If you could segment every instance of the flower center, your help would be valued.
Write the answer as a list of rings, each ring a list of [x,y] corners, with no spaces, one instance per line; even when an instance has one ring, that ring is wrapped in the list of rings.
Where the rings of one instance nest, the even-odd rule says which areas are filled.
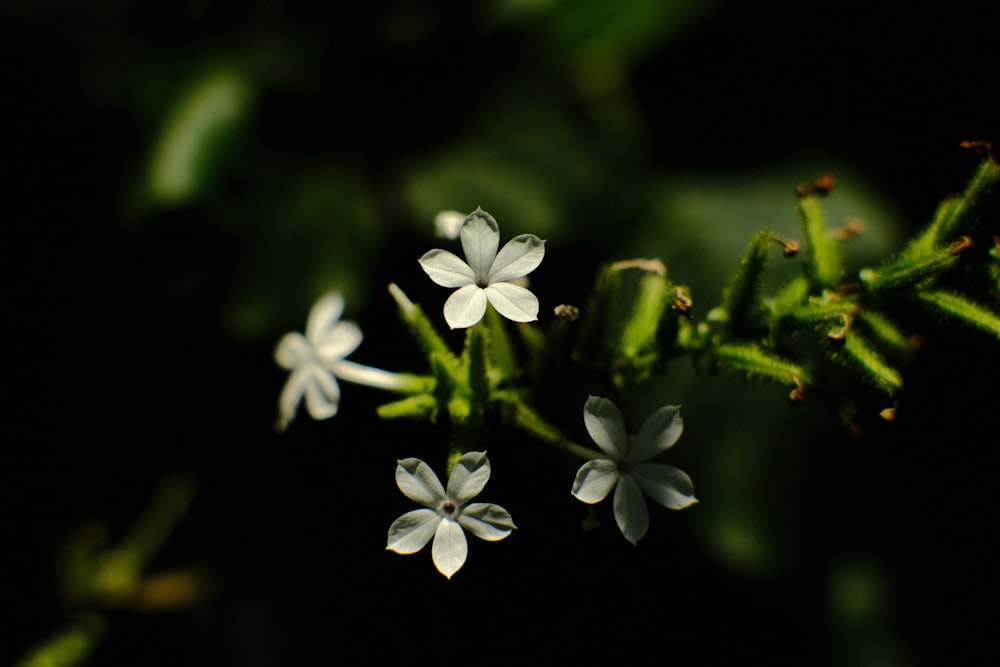
[[[484,289],[488,286],[488,282],[486,280],[482,279],[477,279],[475,284],[476,284],[478,288]]]
[[[448,518],[454,518],[457,511],[457,508],[454,502],[450,501],[445,501],[441,506],[440,513]]]

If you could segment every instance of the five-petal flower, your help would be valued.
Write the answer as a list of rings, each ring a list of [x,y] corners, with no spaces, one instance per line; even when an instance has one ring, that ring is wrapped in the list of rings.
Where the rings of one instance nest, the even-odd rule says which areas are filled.
[[[304,395],[307,409],[312,418],[319,420],[330,418],[338,412],[340,391],[336,376],[338,364],[345,363],[343,359],[361,344],[363,337],[359,327],[352,321],[339,321],[344,308],[344,299],[338,292],[331,292],[322,297],[312,308],[308,317],[305,336],[297,332],[288,333],[280,340],[275,350],[275,359],[279,365],[292,371],[279,397],[279,417],[277,426],[282,432],[294,418],[298,406]]]
[[[581,466],[574,481],[572,492],[575,497],[588,504],[601,502],[614,487],[613,509],[616,521],[625,538],[634,544],[646,534],[649,522],[648,512],[643,493],[667,508],[682,509],[697,502],[690,477],[674,466],[647,462],[670,448],[680,436],[684,426],[677,406],[666,406],[656,411],[646,420],[633,440],[627,437],[622,415],[615,404],[607,399],[589,396],[584,408],[585,425],[591,437],[608,458],[595,458]]]
[[[469,327],[479,322],[485,314],[488,302],[503,316],[517,322],[536,321],[540,304],[534,294],[526,288],[510,282],[526,275],[538,267],[544,256],[544,240],[532,234],[523,234],[512,239],[498,252],[500,234],[497,223],[492,216],[478,208],[465,219],[459,234],[466,260],[464,261],[449,251],[437,249],[427,252],[419,261],[423,269],[435,283],[444,287],[458,288],[445,303],[444,316],[451,329]]]
[[[396,471],[397,485],[406,496],[425,507],[405,513],[395,520],[388,530],[387,549],[402,554],[411,554],[419,551],[433,538],[432,559],[439,572],[450,579],[464,564],[468,549],[465,530],[487,541],[497,541],[506,537],[515,527],[510,514],[503,508],[494,504],[469,502],[485,487],[490,475],[490,464],[485,452],[469,452],[462,455],[454,465],[445,491],[433,470],[422,460],[415,458],[399,459]]]

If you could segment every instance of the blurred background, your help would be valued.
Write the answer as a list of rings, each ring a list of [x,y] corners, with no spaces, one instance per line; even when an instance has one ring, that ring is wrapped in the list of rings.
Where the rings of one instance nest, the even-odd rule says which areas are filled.
[[[532,232],[548,240],[545,263],[531,276],[546,327],[554,304],[584,302],[600,261],[659,256],[707,313],[751,234],[762,226],[796,238],[795,185],[831,171],[838,181],[826,209],[831,226],[859,217],[866,232],[844,250],[853,269],[896,251],[942,197],[960,191],[978,160],[960,141],[1000,139],[992,97],[997,59],[996,22],[962,1],[924,10],[849,2],[832,5],[680,0],[489,0],[361,3],[7,0],[0,28],[5,96],[3,264],[8,351],[0,493],[5,617],[0,657],[7,665],[73,622],[103,629],[90,657],[93,665],[308,665],[439,658],[487,664],[515,659],[640,658],[712,664],[756,658],[775,664],[981,664],[999,656],[993,640],[997,547],[995,412],[996,342],[902,311],[902,322],[926,342],[905,371],[908,383],[896,422],[876,418],[885,401],[862,391],[858,433],[817,400],[790,410],[782,388],[697,376],[684,361],[673,364],[648,401],[684,404],[686,430],[670,461],[692,474],[701,504],[680,514],[653,507],[650,533],[635,549],[618,534],[607,503],[596,508],[600,529],[584,533],[585,508],[568,494],[576,466],[516,433],[498,432],[489,449],[494,474],[481,499],[509,508],[520,529],[500,544],[471,541],[467,565],[449,583],[434,570],[427,550],[408,558],[384,551],[386,529],[410,504],[394,486],[395,459],[418,455],[439,469],[448,442],[445,426],[377,422],[373,410],[389,396],[344,383],[340,415],[320,424],[303,417],[282,437],[272,430],[283,373],[272,363],[273,346],[285,331],[301,330],[313,300],[330,288],[340,289],[367,338],[351,359],[390,370],[425,371],[385,289],[393,281],[434,315],[448,293],[428,281],[415,260],[446,242],[434,236],[434,213],[483,207],[497,218],[503,238]],[[78,621],[73,595],[74,556],[132,534],[146,535],[152,559],[101,571],[159,574],[142,599],[116,600],[97,620]],[[996,201],[983,214],[984,227],[999,232]],[[152,501],[154,517],[129,533]]]

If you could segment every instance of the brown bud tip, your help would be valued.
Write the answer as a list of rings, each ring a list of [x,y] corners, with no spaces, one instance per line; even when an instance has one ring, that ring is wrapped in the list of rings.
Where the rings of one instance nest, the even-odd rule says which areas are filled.
[[[846,336],[852,322],[851,316],[845,313],[841,315],[843,325],[842,327],[827,334],[827,338],[837,343],[842,343],[846,340]]]
[[[789,393],[788,400],[793,405],[798,405],[805,399],[805,387],[801,380],[797,376],[792,378],[796,385],[794,389]]]
[[[858,218],[848,218],[839,229],[833,229],[828,231],[829,235],[841,241],[849,241],[855,239],[863,233],[864,229],[864,222]]]
[[[974,150],[976,153],[981,155],[985,154],[988,159],[992,162],[996,161],[994,157],[991,143],[983,140],[968,140],[960,143],[960,147]]]
[[[791,239],[785,239],[776,235],[771,237],[772,241],[779,244],[783,247],[783,253],[784,257],[789,258],[795,257],[800,249],[800,244],[797,240]]]
[[[953,256],[958,254],[972,245],[972,241],[970,237],[964,235],[952,242],[948,253]]]
[[[834,178],[832,174],[825,174],[815,179],[811,184],[798,184],[796,188],[797,194],[802,197],[811,195],[822,196],[828,195],[834,185]]]
[[[896,409],[898,409],[894,406],[887,408],[883,409],[879,414],[882,419],[888,422],[893,422],[896,416]]]
[[[671,307],[673,311],[677,312],[690,318],[692,317],[693,300],[685,292],[682,287],[675,287],[675,299]]]

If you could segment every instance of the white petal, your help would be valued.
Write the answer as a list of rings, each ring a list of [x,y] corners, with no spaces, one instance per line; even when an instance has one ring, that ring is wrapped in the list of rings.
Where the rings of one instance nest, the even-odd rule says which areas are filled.
[[[278,427],[283,432],[294,419],[299,404],[305,392],[306,385],[313,371],[309,366],[295,370],[289,377],[283,388],[279,398],[279,418]]]
[[[274,357],[277,363],[284,368],[291,370],[311,361],[314,355],[314,349],[310,342],[300,333],[293,332],[284,335],[275,348]]]
[[[432,547],[432,559],[439,572],[450,579],[463,565],[466,559],[468,548],[467,541],[462,528],[457,522],[449,520],[442,520],[437,528]]]
[[[613,461],[617,462],[623,459],[627,449],[627,437],[622,416],[616,405],[611,400],[591,395],[585,403],[584,412],[584,418],[586,429],[594,441]]]
[[[645,500],[637,483],[628,475],[623,475],[616,489],[613,502],[614,514],[619,528],[627,540],[635,544],[647,533],[649,522],[648,511]]]
[[[652,463],[642,463],[634,466],[630,474],[645,494],[658,503],[670,509],[682,509],[698,502],[694,496],[693,483],[687,474],[674,466]]]
[[[314,305],[309,314],[306,331],[307,338],[314,343],[318,341],[336,324],[343,312],[344,306],[344,300],[341,294],[337,292],[332,292],[325,295]]]
[[[497,223],[489,214],[478,208],[470,214],[463,225],[460,232],[461,240],[466,261],[474,273],[475,280],[486,283],[491,266],[496,256],[500,237]]]
[[[427,507],[435,508],[446,499],[444,490],[437,476],[427,463],[417,458],[409,458],[397,461],[396,476],[396,482],[401,491],[410,499]]]
[[[501,249],[494,260],[486,281],[490,283],[508,281],[525,276],[537,268],[544,258],[544,247],[545,241],[532,234],[523,234],[512,239]]]
[[[474,284],[470,284],[456,290],[444,304],[444,316],[450,328],[467,328],[479,322],[483,317],[486,311],[487,299],[485,291]]]
[[[316,352],[322,361],[329,363],[342,359],[351,353],[361,344],[363,337],[361,330],[353,321],[343,321],[338,323],[330,330],[315,344]]]
[[[332,374],[320,366],[312,365],[313,371],[306,382],[305,391],[306,406],[311,417],[316,420],[323,420],[331,417],[338,413],[340,394],[339,386]]]
[[[506,318],[516,322],[530,322],[538,319],[539,304],[538,300],[532,292],[527,289],[508,282],[501,282],[488,285],[485,289],[485,295],[499,313]]]
[[[647,461],[670,448],[679,438],[683,430],[683,421],[679,413],[680,406],[672,406],[668,405],[657,410],[646,420],[635,437],[626,457],[631,462],[638,462]]]
[[[447,496],[459,505],[464,505],[483,490],[490,476],[491,467],[485,452],[473,452],[464,453],[454,465],[448,481]]]
[[[449,251],[438,249],[433,249],[424,254],[419,261],[422,268],[433,281],[440,286],[453,288],[460,287],[474,283],[476,279],[473,271],[467,263]]]
[[[438,513],[429,509],[419,509],[408,512],[397,518],[390,527],[388,532],[387,549],[402,554],[412,554],[422,549],[435,534],[438,524],[442,519]]]
[[[578,471],[573,484],[572,494],[581,501],[592,505],[603,500],[619,481],[620,475],[615,463],[607,459],[595,459],[585,462]]]
[[[516,528],[509,513],[503,508],[497,505],[488,503],[473,503],[464,508],[458,520],[463,527],[475,536],[488,541],[498,541],[509,535],[512,530]]]

